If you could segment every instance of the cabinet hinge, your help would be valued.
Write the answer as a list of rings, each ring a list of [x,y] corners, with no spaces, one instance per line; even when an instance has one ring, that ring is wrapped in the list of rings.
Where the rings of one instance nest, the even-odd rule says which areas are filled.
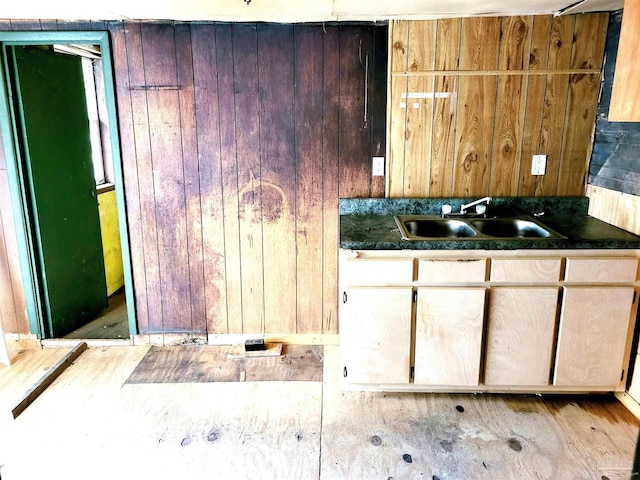
[[[637,296],[637,291],[634,291],[634,294],[632,303],[635,304]]]
[[[348,375],[347,371],[347,367],[345,365],[343,368],[343,376],[345,379]]]
[[[625,371],[623,368],[621,375],[620,381],[622,381],[624,377]]]
[[[417,291],[414,291],[413,294],[413,303],[417,303]]]
[[[343,303],[345,303],[346,305],[347,301],[347,294],[345,290],[343,293]]]
[[[415,368],[413,365],[410,369],[410,378],[413,379],[414,379],[415,375]]]

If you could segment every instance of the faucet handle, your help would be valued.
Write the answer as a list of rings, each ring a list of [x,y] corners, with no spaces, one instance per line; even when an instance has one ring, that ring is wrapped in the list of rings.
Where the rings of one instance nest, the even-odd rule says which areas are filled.
[[[441,211],[442,217],[451,213],[452,211],[452,206],[448,204],[444,204],[443,206],[442,204]]]
[[[478,205],[476,205],[475,209],[477,214],[485,214],[488,206],[480,204]]]

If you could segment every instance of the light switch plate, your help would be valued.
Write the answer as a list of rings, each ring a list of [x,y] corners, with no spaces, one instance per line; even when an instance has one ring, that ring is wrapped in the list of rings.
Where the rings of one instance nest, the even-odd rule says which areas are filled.
[[[547,155],[533,155],[532,159],[532,163],[531,174],[534,175],[545,175],[546,171],[546,167]]]
[[[384,176],[385,164],[384,166],[385,157],[373,157],[372,170],[372,176]]]

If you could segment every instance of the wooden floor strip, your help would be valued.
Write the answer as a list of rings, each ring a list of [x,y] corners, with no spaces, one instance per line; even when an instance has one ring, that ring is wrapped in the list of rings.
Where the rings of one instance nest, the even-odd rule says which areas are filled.
[[[83,351],[87,349],[87,344],[84,342],[80,342],[73,348],[53,367],[34,384],[11,411],[13,418],[17,418],[31,403],[40,396],[42,392],[58,378],[68,367],[73,361],[81,355]]]

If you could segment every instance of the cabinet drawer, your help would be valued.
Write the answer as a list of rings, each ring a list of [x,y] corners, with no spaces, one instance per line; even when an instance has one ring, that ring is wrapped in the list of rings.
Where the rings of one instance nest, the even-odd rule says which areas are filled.
[[[483,258],[481,259],[420,259],[418,270],[418,281],[428,283],[449,283],[484,282],[486,279],[486,272],[487,260]]]
[[[526,283],[530,284],[556,282],[560,281],[561,262],[561,258],[549,258],[515,259],[500,258],[491,260],[491,281],[499,282]]]
[[[637,276],[638,262],[637,258],[616,258],[612,257],[604,258],[589,258],[567,257],[565,280],[569,282],[586,282],[627,283],[634,282]]]
[[[413,269],[414,262],[412,258],[404,259],[351,259],[347,261],[346,279],[348,285],[355,286],[369,286],[409,284],[413,281]]]

